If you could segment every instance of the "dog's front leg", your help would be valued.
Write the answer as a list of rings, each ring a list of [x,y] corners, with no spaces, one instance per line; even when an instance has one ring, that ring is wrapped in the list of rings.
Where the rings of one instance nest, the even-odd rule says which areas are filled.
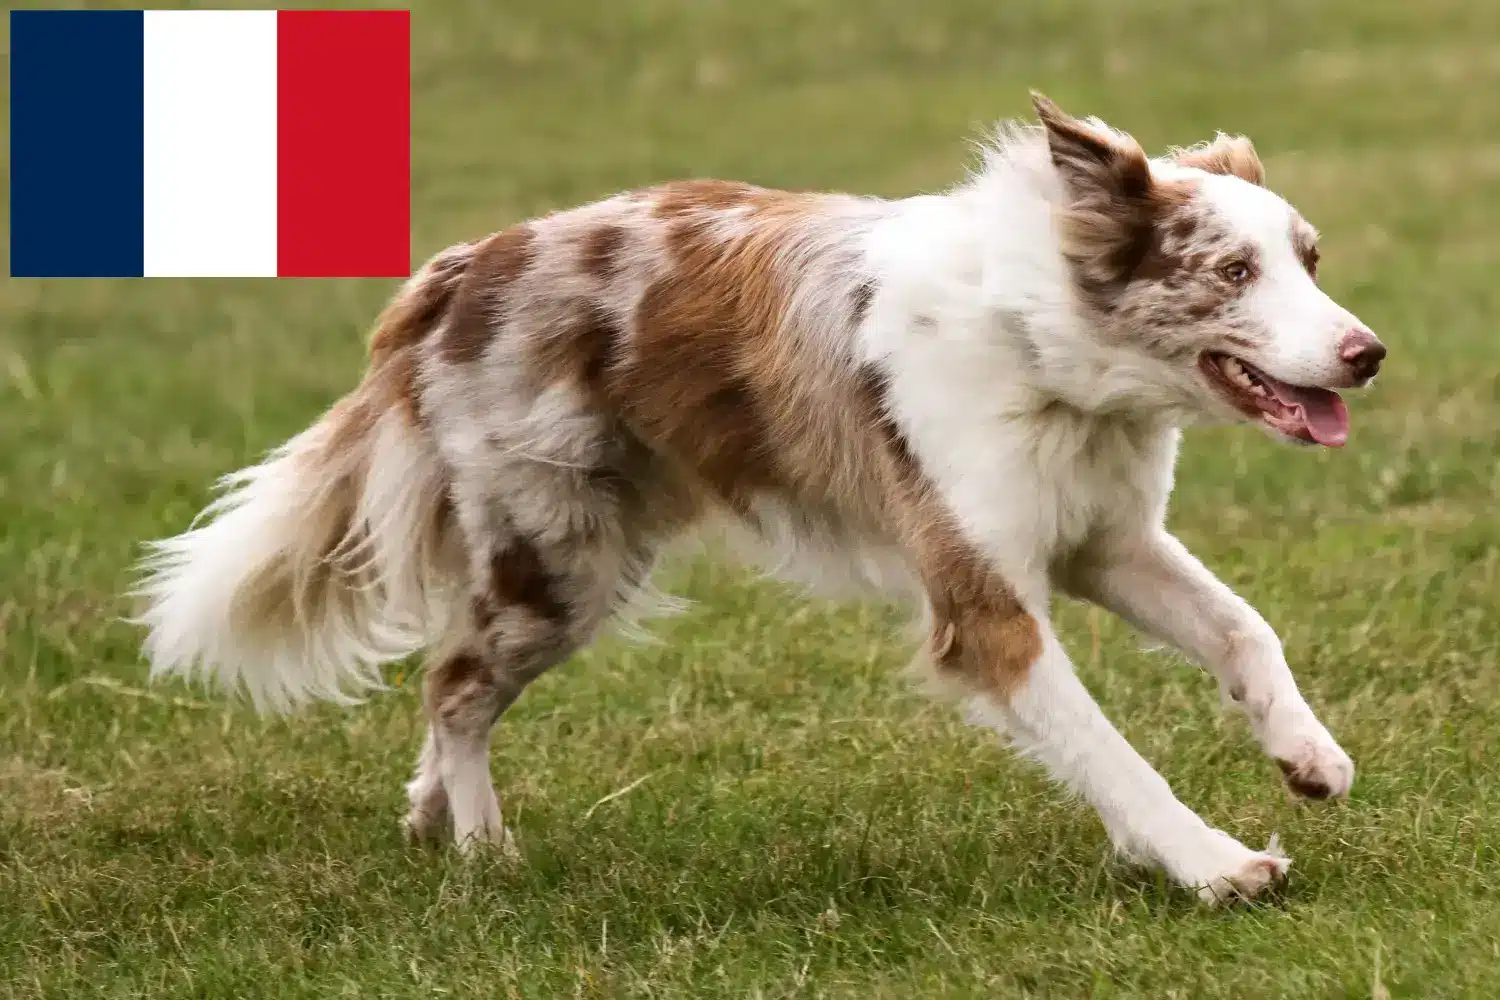
[[[1043,764],[1054,778],[1073,788],[1097,809],[1116,848],[1136,860],[1159,865],[1178,883],[1195,889],[1206,902],[1253,895],[1282,878],[1288,863],[1284,857],[1250,850],[1230,836],[1212,828],[1176,798],[1168,785],[1109,722],[1078,677],[1045,616],[1045,600],[1023,604],[1011,589],[960,543],[941,546],[937,557],[925,560],[924,574],[934,617],[929,654],[938,673],[967,692],[971,718],[998,728],[1022,754]]]
[[[1070,566],[1064,582],[1069,591],[1117,613],[1138,628],[1171,644],[1216,675],[1225,700],[1244,711],[1265,752],[1278,763],[1292,789],[1314,799],[1347,795],[1354,776],[1354,765],[1306,703],[1288,666],[1278,637],[1258,612],[1214,576],[1178,540],[1163,529],[1153,528],[1136,535],[1102,538]]]

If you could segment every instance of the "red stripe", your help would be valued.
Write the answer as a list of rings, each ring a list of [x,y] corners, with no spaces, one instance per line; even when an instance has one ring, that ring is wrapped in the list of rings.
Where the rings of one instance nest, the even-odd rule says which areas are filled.
[[[390,277],[410,274],[410,86],[409,11],[280,11],[278,17],[278,275],[296,277]]]

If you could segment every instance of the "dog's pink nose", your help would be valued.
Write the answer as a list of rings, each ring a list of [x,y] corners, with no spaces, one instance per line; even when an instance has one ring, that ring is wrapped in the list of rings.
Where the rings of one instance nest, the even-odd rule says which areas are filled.
[[[1376,375],[1387,352],[1385,345],[1368,330],[1361,327],[1357,327],[1347,332],[1339,343],[1339,356],[1353,371],[1358,379],[1369,379]]]

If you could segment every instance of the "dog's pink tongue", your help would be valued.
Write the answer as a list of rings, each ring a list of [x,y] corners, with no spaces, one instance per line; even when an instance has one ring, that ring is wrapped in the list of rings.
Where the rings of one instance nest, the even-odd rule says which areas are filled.
[[[1349,432],[1349,418],[1345,403],[1337,392],[1325,389],[1293,386],[1282,384],[1275,387],[1277,395],[1284,403],[1300,408],[1302,420],[1311,438],[1320,445],[1331,447],[1340,447],[1346,443]]]

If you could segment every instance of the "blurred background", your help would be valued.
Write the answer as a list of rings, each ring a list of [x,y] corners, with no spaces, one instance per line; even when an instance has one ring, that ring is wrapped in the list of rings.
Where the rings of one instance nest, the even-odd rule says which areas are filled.
[[[1377,387],[1350,400],[1354,433],[1343,451],[1293,452],[1243,428],[1194,432],[1180,468],[1171,526],[1280,630],[1305,692],[1362,768],[1350,804],[1309,810],[1289,803],[1241,724],[1218,713],[1212,683],[1096,612],[1060,610],[1081,673],[1119,726],[1204,817],[1251,843],[1279,830],[1296,862],[1285,901],[1249,912],[1215,916],[1108,856],[1098,823],[988,738],[904,688],[897,613],[880,605],[815,605],[712,561],[679,562],[665,577],[696,609],[657,628],[660,646],[603,645],[545,678],[504,719],[493,755],[499,789],[528,854],[526,867],[471,866],[399,844],[402,784],[421,736],[413,664],[391,671],[395,690],[356,714],[329,709],[271,721],[184,686],[148,686],[121,595],[140,541],[183,529],[215,479],[284,440],[357,382],[366,334],[394,281],[4,281],[0,306],[0,988],[15,996],[427,995],[437,990],[507,996],[1493,996],[1500,992],[1497,835],[1500,417],[1500,5],[1484,0],[1142,0],[421,0],[412,13],[413,261],[535,214],[678,176],[900,196],[938,191],[962,179],[974,139],[998,119],[1029,115],[1028,87],[1134,133],[1151,152],[1233,131],[1254,138],[1273,186],[1323,230],[1321,280],[1392,348]]]

